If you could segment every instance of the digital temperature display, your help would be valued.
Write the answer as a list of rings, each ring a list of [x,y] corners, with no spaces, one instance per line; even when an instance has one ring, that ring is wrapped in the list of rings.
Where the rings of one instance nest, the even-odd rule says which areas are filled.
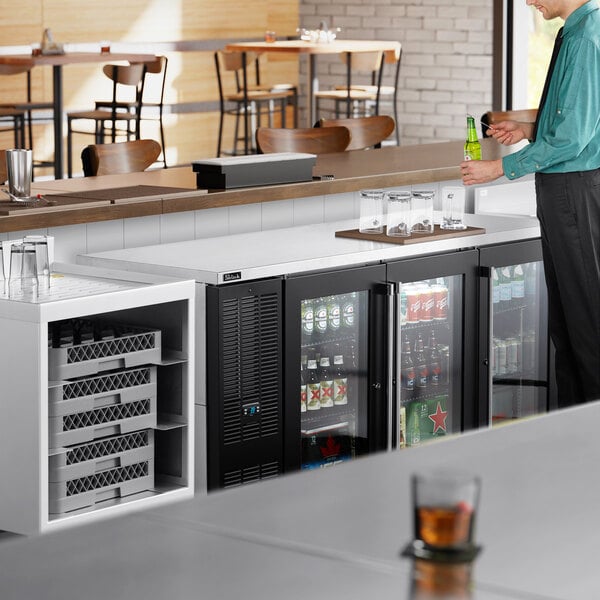
[[[251,403],[247,403],[242,406],[243,414],[244,417],[249,418],[256,417],[260,415],[260,403],[256,402]]]

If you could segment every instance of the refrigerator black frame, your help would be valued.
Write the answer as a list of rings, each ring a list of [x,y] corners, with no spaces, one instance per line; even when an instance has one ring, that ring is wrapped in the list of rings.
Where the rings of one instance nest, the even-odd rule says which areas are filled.
[[[470,248],[453,252],[417,257],[413,259],[403,259],[387,263],[388,273],[388,281],[396,284],[402,282],[407,283],[440,277],[463,276],[462,331],[454,332],[462,337],[462,381],[461,432],[476,428],[478,423],[480,409],[476,394],[477,390],[475,364],[477,357],[477,335],[478,313],[477,290],[478,254],[476,249]],[[394,379],[399,383],[400,377],[397,373]],[[398,424],[398,416],[394,415],[394,423]],[[394,390],[394,399],[398,396]],[[394,439],[398,438],[395,432]],[[398,402],[394,401],[394,407]]]
[[[489,355],[490,325],[490,315],[489,308],[491,304],[490,291],[491,269],[518,264],[537,262],[543,263],[542,250],[540,237],[535,239],[478,247],[480,268],[479,299],[479,312],[480,316],[479,331],[478,382],[478,393],[481,400],[481,409],[479,421],[479,427],[490,427],[489,369],[491,364]],[[547,411],[557,409],[557,396],[554,363],[554,350],[548,332],[547,346],[546,350],[547,368]],[[547,296],[543,295],[541,300],[545,301],[539,308],[542,315],[548,315]]]
[[[284,281],[284,320],[285,324],[284,339],[284,472],[299,470],[302,462],[301,425],[301,416],[298,393],[300,387],[301,303],[303,299],[364,291],[370,292],[368,322],[368,380],[369,396],[366,407],[368,435],[366,453],[386,450],[387,407],[386,402],[386,354],[388,330],[387,311],[387,288],[385,280],[386,268],[383,264],[370,265],[336,269],[332,271],[314,272],[288,276]]]

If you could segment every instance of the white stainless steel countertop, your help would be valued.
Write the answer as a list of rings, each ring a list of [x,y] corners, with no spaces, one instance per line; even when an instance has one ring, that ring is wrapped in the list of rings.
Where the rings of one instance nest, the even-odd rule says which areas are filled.
[[[309,596],[339,600],[379,599],[420,600],[439,596],[415,596],[410,593],[411,561],[398,555],[413,532],[409,482],[411,473],[433,468],[462,467],[482,476],[482,493],[476,527],[476,541],[484,547],[474,564],[472,600],[594,600],[600,597],[597,557],[600,550],[600,476],[598,469],[600,403],[596,402],[500,427],[451,437],[420,447],[369,456],[331,468],[290,475],[203,496],[150,511],[35,538],[0,543],[0,585],[3,600],[42,598],[46,600],[138,600],[239,599],[303,599]]]
[[[486,232],[482,234],[404,245],[335,237],[335,231],[357,228],[357,220],[332,222],[218,237],[103,252],[78,256],[77,263],[115,269],[181,277],[209,284],[219,284],[229,281],[239,281],[351,266],[447,252],[540,237],[538,219],[528,217],[518,218],[493,215],[479,215],[467,214],[465,218],[466,225],[485,228]]]

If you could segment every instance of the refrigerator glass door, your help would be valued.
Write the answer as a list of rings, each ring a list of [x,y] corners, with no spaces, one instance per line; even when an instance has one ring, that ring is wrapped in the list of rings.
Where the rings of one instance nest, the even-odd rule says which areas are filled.
[[[364,410],[368,388],[368,334],[369,292],[364,290],[302,299],[301,304],[300,394],[301,468],[310,469],[327,466],[352,459],[360,450],[360,441],[367,438],[367,416]]]
[[[498,424],[510,420],[534,415],[547,411],[548,351],[548,334],[545,307],[547,303],[542,262],[536,261],[491,268],[491,274],[490,347],[491,425]]]
[[[400,406],[398,447],[415,446],[447,434],[460,432],[462,417],[463,313],[464,287],[462,274],[400,283],[398,320],[399,340]]]

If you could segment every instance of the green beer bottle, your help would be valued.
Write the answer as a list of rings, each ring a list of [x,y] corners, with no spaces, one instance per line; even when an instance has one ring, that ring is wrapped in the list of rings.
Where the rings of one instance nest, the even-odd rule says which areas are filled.
[[[481,146],[478,140],[474,117],[470,116],[467,116],[467,138],[464,147],[464,156],[465,160],[481,160]]]

